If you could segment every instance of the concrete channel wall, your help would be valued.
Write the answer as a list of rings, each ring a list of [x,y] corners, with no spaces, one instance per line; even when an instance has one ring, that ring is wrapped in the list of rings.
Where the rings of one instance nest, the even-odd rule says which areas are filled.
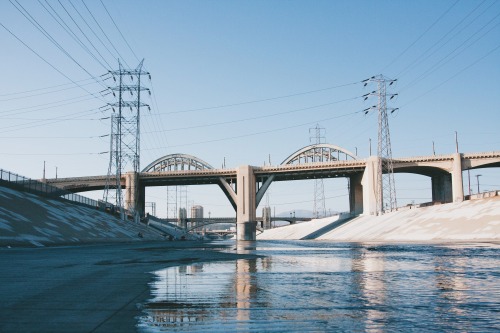
[[[144,225],[128,221],[122,221],[116,217],[100,210],[59,200],[51,199],[28,193],[0,186],[0,246],[39,246],[88,243],[149,240],[160,240],[164,238],[160,233]]]
[[[407,207],[399,211],[384,214],[380,216],[362,215],[337,226],[314,239],[321,240],[344,242],[368,242],[372,241],[391,242],[461,241],[500,241],[500,196],[490,193],[458,203],[452,203],[423,207]],[[269,230],[258,236],[258,239],[299,239],[333,223],[337,223],[337,220],[322,219],[293,226],[287,226],[277,229]]]

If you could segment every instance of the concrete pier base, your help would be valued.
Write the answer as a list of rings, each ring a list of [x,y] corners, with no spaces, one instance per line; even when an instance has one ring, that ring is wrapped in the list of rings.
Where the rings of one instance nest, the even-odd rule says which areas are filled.
[[[237,240],[240,241],[252,241],[256,240],[256,230],[257,222],[255,221],[249,221],[245,222],[238,222],[237,225]]]

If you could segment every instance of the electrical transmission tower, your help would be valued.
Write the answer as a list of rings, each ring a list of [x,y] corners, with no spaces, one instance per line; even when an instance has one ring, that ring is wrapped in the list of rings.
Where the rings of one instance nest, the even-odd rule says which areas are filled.
[[[125,69],[119,61],[119,69],[114,71],[109,71],[115,81],[119,85],[108,88],[118,100],[116,102],[107,104],[112,108],[113,112],[111,118],[110,153],[110,159],[105,189],[103,197],[104,201],[108,202],[112,201],[120,211],[120,217],[125,220],[124,203],[121,185],[121,180],[122,174],[128,166],[136,175],[140,170],[140,111],[142,107],[150,107],[141,101],[141,93],[144,91],[150,92],[148,88],[141,86],[141,77],[145,75],[150,76],[149,72],[143,70],[143,59],[136,69]],[[139,213],[136,208],[138,203],[138,192],[137,182],[134,182],[133,195],[135,202],[127,202],[127,208],[137,221],[139,217]],[[126,99],[130,93],[130,99]]]
[[[314,188],[314,197],[313,216],[317,218],[326,216],[325,200],[324,189],[324,183],[323,179],[315,179]],[[315,128],[309,128],[310,141],[317,145],[325,142],[325,129],[320,127],[318,123]],[[313,161],[315,162],[322,161],[321,153],[321,149],[315,150],[315,154],[313,156]]]
[[[392,99],[399,94],[388,94],[386,90],[387,83],[390,86],[395,83],[397,79],[392,80],[382,75],[378,75],[362,81],[366,87],[369,83],[377,85],[377,89],[363,96],[365,100],[372,96],[376,96],[378,100],[377,104],[364,110],[366,115],[372,109],[378,110],[378,148],[377,152],[378,157],[377,190],[376,200],[377,204],[377,215],[383,214],[384,210],[395,210],[397,205],[392,155],[388,117],[387,111],[394,112],[398,108],[387,108],[387,98]]]

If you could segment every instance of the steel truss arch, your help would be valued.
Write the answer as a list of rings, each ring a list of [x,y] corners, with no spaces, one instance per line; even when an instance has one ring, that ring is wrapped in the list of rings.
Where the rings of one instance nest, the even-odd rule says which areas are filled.
[[[156,172],[165,171],[188,170],[193,170],[214,169],[211,165],[201,159],[191,155],[185,154],[180,154],[170,154],[157,159],[144,168],[141,172]]]
[[[316,144],[307,146],[300,149],[295,152],[285,159],[280,165],[295,164],[303,164],[317,162],[328,162],[346,160],[352,159],[353,160],[357,160],[357,156],[351,152],[341,147],[331,144]]]

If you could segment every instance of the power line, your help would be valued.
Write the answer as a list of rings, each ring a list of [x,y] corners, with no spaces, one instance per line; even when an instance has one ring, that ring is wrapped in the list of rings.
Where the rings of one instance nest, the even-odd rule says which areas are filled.
[[[61,103],[70,101],[74,101],[73,103],[69,103],[63,104],[63,105],[67,105],[75,103],[94,99],[93,97],[91,98],[81,99],[90,95],[80,95],[82,96],[73,97],[68,99],[52,102],[37,105],[26,107],[17,108],[0,111],[0,115],[1,114],[16,112],[18,115],[17,111],[27,110],[30,109],[36,108],[38,109],[34,110],[28,112],[43,110],[61,106],[62,105],[54,105],[53,104]],[[44,106],[48,106],[49,106],[49,107],[43,108],[39,108]],[[52,107],[48,105],[53,105]]]
[[[106,69],[112,68],[111,67],[111,66],[106,60],[88,37],[86,33],[82,30],[79,24],[75,21],[73,17],[61,2],[62,1],[58,0],[59,3],[71,20],[76,26],[81,33],[92,47],[107,65],[108,67],[102,66]],[[72,4],[71,2],[70,0],[70,4]]]
[[[47,0],[44,0],[48,6],[52,11],[52,12],[39,0],[38,1],[39,3],[50,15],[66,32],[81,48],[85,51],[97,62],[103,67],[106,68],[104,65],[90,50],[81,40],[68,25],[65,21]],[[53,15],[56,14],[57,18]]]
[[[103,34],[106,38],[106,39],[115,51],[120,59],[122,59],[127,67],[130,67],[117,49],[114,44],[105,32],[102,27],[97,20],[93,14],[85,3],[84,0],[81,0],[83,4],[95,22]]]
[[[129,49],[132,53],[138,62],[139,60],[139,59],[124,36],[111,15],[107,8],[104,4],[102,0],[100,0],[100,1],[106,12],[110,18],[112,22],[125,42]]]
[[[361,81],[356,81],[358,82],[353,82],[345,84],[314,90],[303,92],[285,95],[274,97],[235,103],[230,104],[226,104],[215,106],[206,107],[191,109],[177,111],[167,112],[163,114],[166,114],[186,113],[190,112],[201,111],[213,109],[224,108],[243,105],[263,102],[281,99],[292,97],[309,94],[319,92],[340,88],[361,83]]]
[[[98,40],[101,44],[108,52],[111,56],[111,57],[116,58],[107,46],[95,32],[85,19],[78,9],[76,7],[71,0],[68,0],[71,5],[88,28],[92,33]]]
[[[80,153],[8,153],[0,152],[0,155],[17,156],[67,156],[86,155],[101,155],[101,153],[86,152]]]
[[[476,43],[498,26],[500,25],[500,22],[493,26],[487,31],[482,35],[464,47],[457,54],[456,52],[476,35],[489,25],[493,21],[500,16],[500,12],[496,16],[489,21],[473,34],[459,45],[452,51],[436,63],[430,68],[422,74],[412,81],[405,86],[401,88],[401,92],[412,86],[417,82],[422,79],[434,73],[438,69],[442,67],[458,56]],[[456,54],[452,56],[455,52]]]
[[[476,64],[496,51],[500,48],[500,44],[496,46],[496,47],[492,49],[480,58],[468,65],[464,67],[453,75],[448,78],[424,93],[411,100],[402,106],[401,107],[407,106],[408,105],[412,103],[430,93],[455,78],[468,69],[472,67]]]
[[[266,118],[293,113],[297,112],[310,110],[312,109],[319,108],[336,104],[362,98],[358,96],[356,97],[350,98],[323,104],[302,108],[281,112],[259,116],[251,117],[240,119],[213,123],[201,125],[190,126],[170,129],[162,130],[163,132],[184,130],[191,129],[203,128],[221,125],[233,124],[235,123],[261,119]],[[150,132],[144,132],[147,133],[152,133]]]
[[[74,83],[70,82],[71,83],[66,83],[58,85],[48,87],[40,88],[33,89],[19,92],[0,94],[0,97],[18,95],[29,93],[37,91],[52,89],[70,85],[74,85]],[[52,93],[76,88],[77,86],[73,87],[70,87],[52,91],[36,94],[28,96],[27,97],[37,96]],[[93,80],[93,78],[87,78],[89,79],[84,79],[76,81],[75,82],[79,83],[91,80]],[[96,82],[91,82],[89,83],[81,85],[83,86],[91,84],[93,84]],[[7,101],[10,99],[4,99],[6,100],[1,100],[3,101]],[[25,98],[24,96],[22,97],[18,97],[21,98]],[[14,98],[12,99],[16,99],[18,98]]]
[[[79,88],[80,87],[73,86],[71,87],[61,88],[61,89],[45,92],[38,93],[34,94],[21,96],[8,98],[6,99],[1,99],[0,102],[4,102],[22,99],[26,99],[28,98],[41,96],[63,91]],[[88,82],[90,83],[82,84],[82,86],[86,86],[91,85],[96,83],[94,82]],[[12,94],[12,95],[16,94],[16,93]],[[21,94],[17,93],[17,95]]]
[[[0,25],[10,34],[33,53],[43,61],[67,79],[82,89],[96,98],[101,99],[91,93],[81,85],[79,84],[61,71],[49,62],[33,49],[29,46],[10,30],[4,25],[0,22]],[[93,76],[89,75],[95,80],[97,79]]]
[[[384,71],[398,60],[425,35],[440,21],[446,16],[451,9],[457,5],[460,0],[456,0],[453,4],[434,21],[425,31],[397,56],[386,66],[379,72],[384,72]]]
[[[400,77],[410,69],[416,68],[414,66],[420,64],[429,58],[446,45],[462,31],[465,29],[488,10],[488,9],[495,4],[494,2],[489,6],[480,14],[474,19],[448,39],[447,41],[443,42],[443,40],[459,26],[479,8],[488,0],[484,0],[480,3],[464,17],[456,24],[445,34],[431,46],[415,58],[414,61],[409,64],[401,71],[395,76]],[[435,47],[438,46],[431,54],[426,54]]]
[[[4,133],[11,132],[21,130],[38,127],[50,125],[56,123],[67,121],[67,119],[58,119],[60,120],[55,120],[48,122],[44,123],[40,123],[40,121],[35,121],[28,123],[21,124],[8,126],[1,128],[3,134]],[[14,127],[19,127],[13,129],[7,130],[5,129],[12,128]],[[34,125],[31,124],[36,124]]]
[[[270,130],[263,131],[246,134],[235,136],[217,139],[196,142],[176,145],[172,145],[168,147],[164,147],[146,148],[141,150],[155,150],[176,147],[187,146],[199,144],[203,144],[217,142],[232,140],[241,138],[248,137],[276,132],[300,127],[314,124],[319,122],[323,122],[344,117],[353,115],[358,114],[365,111],[356,111],[349,113],[345,114],[313,121],[308,122],[290,126],[278,128]]]
[[[89,76],[93,77],[93,75],[86,69],[67,52],[53,37],[49,34],[25,8],[16,0],[13,0],[20,6],[18,7],[10,0],[8,1],[36,28],[63,53],[75,63],[79,67],[86,72]],[[101,84],[103,83],[96,80],[96,82]],[[22,10],[19,8],[21,6]]]

